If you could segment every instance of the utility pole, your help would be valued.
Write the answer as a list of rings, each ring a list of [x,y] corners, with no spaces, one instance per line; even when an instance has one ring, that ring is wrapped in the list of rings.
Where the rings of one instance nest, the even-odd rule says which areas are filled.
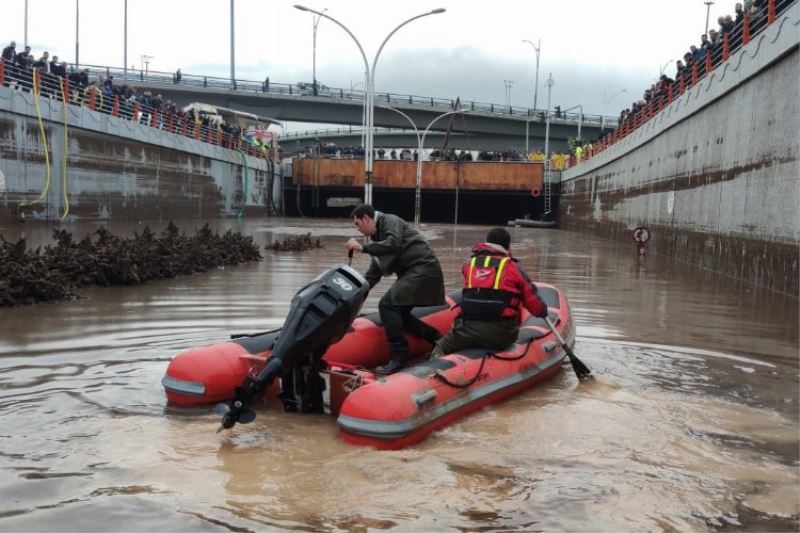
[[[549,161],[549,140],[550,118],[551,91],[554,81],[551,72],[546,82],[546,85],[548,89],[548,96],[547,103],[546,120],[545,143],[545,162]]]
[[[510,106],[511,96],[511,87],[513,86],[514,82],[513,80],[503,80],[505,85],[505,104],[506,106]]]
[[[79,0],[76,0],[76,20],[75,55],[75,62],[76,70],[79,64]]]
[[[143,67],[145,75],[149,74],[148,73],[148,70],[149,64],[154,58],[153,56],[145,55],[141,55],[140,57]]]
[[[710,16],[710,6],[714,4],[714,0],[704,0],[704,3],[707,7],[707,15],[705,27],[705,31],[706,35],[708,33]]]
[[[535,81],[534,86],[534,92],[533,109],[535,110],[537,107],[538,87],[539,69],[539,64],[541,45],[541,39],[538,39],[536,44],[529,40],[523,40],[523,42],[527,42],[534,48],[536,55]]]
[[[123,66],[125,74],[127,74],[128,67],[127,66],[127,41],[128,19],[128,5],[127,0],[124,0],[124,55]]]
[[[235,74],[235,32],[234,9],[234,0],[230,0],[230,23],[231,55],[230,63],[231,73],[231,80],[234,89],[236,89]]]
[[[312,62],[312,71],[313,93],[316,97],[318,94],[318,89],[316,75],[316,54],[317,32],[319,22],[323,15],[317,15],[312,18],[313,24],[313,31]],[[324,13],[327,11],[327,7],[321,12]]]

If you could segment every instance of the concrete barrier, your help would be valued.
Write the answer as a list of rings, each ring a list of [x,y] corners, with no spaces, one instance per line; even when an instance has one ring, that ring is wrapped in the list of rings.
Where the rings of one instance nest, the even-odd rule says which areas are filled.
[[[653,237],[647,246],[648,253],[666,255],[783,292],[798,295],[800,252],[800,171],[797,164],[800,151],[800,115],[798,107],[800,8],[796,2],[779,18],[712,73],[629,136],[589,160],[564,172],[559,217],[561,227],[582,228],[607,237],[630,242],[630,231],[639,225],[649,226]]]
[[[68,211],[67,219],[110,219],[203,218],[235,215],[241,210],[263,213],[270,212],[268,202],[280,207],[282,185],[280,173],[272,172],[266,161],[223,148],[74,105],[66,106],[66,129],[63,104],[55,99],[38,97],[47,150],[43,141],[33,94],[0,86],[0,172],[4,177],[0,191],[0,222],[22,217],[47,220],[59,219]],[[245,198],[245,166],[248,182]]]

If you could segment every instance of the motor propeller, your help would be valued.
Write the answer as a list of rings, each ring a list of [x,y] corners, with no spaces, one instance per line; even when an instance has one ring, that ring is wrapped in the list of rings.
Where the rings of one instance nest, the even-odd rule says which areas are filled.
[[[263,368],[254,376],[247,377],[235,391],[233,400],[229,403],[220,403],[215,406],[214,412],[222,416],[221,424],[218,430],[230,429],[238,423],[250,423],[257,417],[250,405],[257,401],[277,378],[284,379],[302,365],[308,364],[309,359],[318,360],[331,344],[342,338],[357,315],[369,291],[369,284],[362,275],[347,265],[340,264],[327,270],[310,283],[299,290],[292,300],[290,312],[272,351]],[[288,393],[282,386],[282,394]]]
[[[218,433],[225,429],[231,429],[236,423],[247,424],[253,421],[256,417],[255,411],[246,405],[247,394],[244,387],[237,387],[233,401],[229,403],[219,403],[214,406],[213,411],[216,414],[222,416],[221,424],[216,433]]]

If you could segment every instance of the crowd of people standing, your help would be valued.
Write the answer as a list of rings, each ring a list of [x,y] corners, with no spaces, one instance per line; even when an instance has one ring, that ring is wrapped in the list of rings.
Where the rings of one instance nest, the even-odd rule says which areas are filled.
[[[233,149],[242,149],[254,156],[265,157],[269,155],[267,146],[256,146],[244,135],[240,124],[231,124],[212,116],[198,113],[193,108],[186,110],[177,106],[174,102],[150,91],[136,88],[127,83],[117,84],[112,76],[99,74],[93,77],[89,69],[70,69],[67,64],[56,56],[50,57],[49,52],[45,50],[37,60],[28,45],[19,53],[16,42],[12,41],[2,50],[2,85],[28,92],[34,91],[42,95],[116,116],[173,133],[187,135],[199,140]]]
[[[616,130],[604,132],[591,149],[583,149],[575,160],[580,161],[582,157],[590,157],[612,143],[626,135],[654,116],[677,97],[698,83],[700,79],[721,64],[773,21],[795,0],[747,0],[743,3],[735,3],[734,15],[719,16],[717,20],[718,26],[701,35],[699,43],[691,45],[681,58],[675,61],[676,70],[674,79],[663,73],[643,94],[642,97],[620,112],[619,124]]]

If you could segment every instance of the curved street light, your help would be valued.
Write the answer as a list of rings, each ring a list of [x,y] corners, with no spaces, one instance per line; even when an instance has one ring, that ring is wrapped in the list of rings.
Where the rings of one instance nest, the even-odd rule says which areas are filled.
[[[331,16],[301,5],[293,5],[296,9],[313,13],[330,20],[345,30],[355,42],[358,47],[365,65],[365,82],[366,86],[365,101],[366,136],[365,149],[365,192],[364,203],[372,204],[372,183],[374,132],[374,115],[373,111],[374,93],[374,80],[376,64],[382,50],[389,39],[402,27],[417,19],[431,15],[445,12],[445,8],[439,8],[411,17],[394,28],[384,40],[380,46],[373,60],[371,69],[363,48],[353,33],[343,24]]]
[[[606,99],[606,92],[604,89],[603,96],[602,121],[601,126],[601,130],[604,126],[604,122],[608,104],[618,95],[626,92],[626,89],[623,88],[613,93]]]
[[[393,111],[401,115],[407,119],[413,128],[416,134],[418,143],[418,154],[416,168],[415,201],[415,206],[414,223],[417,228],[420,224],[421,210],[421,188],[422,166],[424,143],[424,139],[432,125],[441,118],[457,113],[468,114],[467,110],[456,110],[444,113],[436,117],[429,123],[421,137],[417,127],[413,120],[405,113],[395,108],[384,105],[379,105],[383,109]]]
[[[421,185],[422,163],[425,138],[433,124],[442,118],[455,114],[468,114],[468,110],[457,109],[453,111],[447,112],[436,117],[430,122],[424,131],[419,142],[419,152],[417,164],[417,173],[415,197],[415,224],[419,226],[419,221],[421,210]],[[457,219],[457,202],[458,196],[456,196],[456,221]]]
[[[312,65],[312,71],[313,93],[316,96],[318,92],[316,74],[316,54],[317,32],[319,23],[321,16],[313,17],[313,26]],[[327,11],[327,7],[321,12],[323,13]]]
[[[535,51],[536,55],[536,62],[535,77],[534,92],[533,109],[535,113],[537,105],[538,90],[539,68],[539,64],[541,45],[541,39],[538,39],[538,44],[535,44],[531,41],[526,39],[521,41],[531,45]]]
[[[458,109],[444,113],[432,119],[428,126],[420,138],[419,130],[413,120],[407,115],[398,109],[385,105],[381,105],[380,108],[389,110],[405,117],[417,135],[417,179],[416,186],[414,190],[414,225],[419,227],[420,217],[422,210],[422,151],[425,147],[425,137],[433,125],[441,118],[458,113],[465,115],[469,113],[469,110]]]

